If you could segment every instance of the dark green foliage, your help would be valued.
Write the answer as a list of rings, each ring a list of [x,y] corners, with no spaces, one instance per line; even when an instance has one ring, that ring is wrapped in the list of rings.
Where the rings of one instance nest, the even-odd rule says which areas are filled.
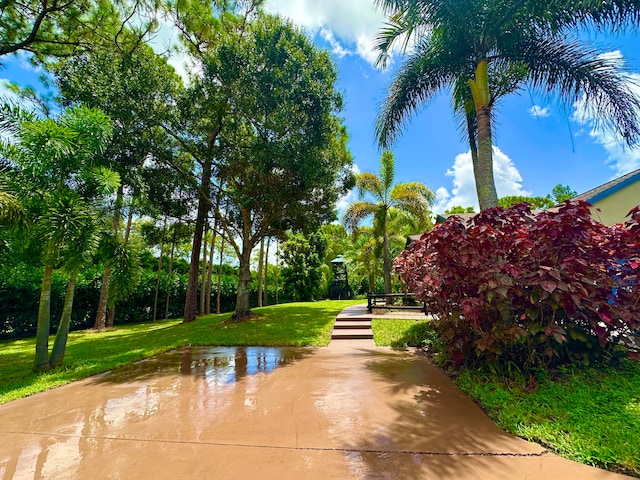
[[[636,207],[626,225],[605,226],[591,219],[588,203],[564,202],[557,212],[546,211],[534,217],[524,203],[505,211],[500,208],[490,209],[478,215],[467,226],[455,217],[440,225],[409,247],[396,261],[396,269],[407,285],[435,316],[436,328],[451,358],[457,365],[482,360],[497,365],[513,365],[522,369],[576,362],[586,364],[614,359],[617,345],[640,326],[640,222],[640,207]]]
[[[454,206],[444,212],[446,214],[454,214],[471,213],[475,213],[475,210],[473,206],[466,207],[460,206]]]
[[[567,185],[558,184],[553,187],[551,195],[556,203],[560,203],[564,201],[569,200],[577,196],[577,192],[573,190]]]
[[[322,293],[318,291],[318,285],[322,276],[320,267],[323,262],[327,248],[327,241],[322,232],[318,231],[305,237],[303,234],[290,234],[288,240],[280,245],[282,258],[286,266],[282,271],[282,279],[284,286],[284,290],[290,294],[294,300],[310,300]]]
[[[2,268],[0,280],[0,338],[16,338],[34,336],[38,310],[39,291],[42,278],[42,269],[20,264],[13,268]],[[155,290],[157,270],[157,260],[148,251],[142,255],[142,270],[139,283],[126,299],[118,303],[115,319],[116,325],[151,321]],[[86,269],[79,275],[75,293],[74,306],[71,318],[71,330],[91,329],[95,317],[102,278],[102,270],[100,264]],[[162,273],[158,298],[165,299],[167,291],[170,289],[169,318],[175,318],[182,315],[188,270],[188,263],[183,259],[176,259],[171,282],[165,269]],[[234,310],[238,277],[237,268],[223,264],[223,274],[221,286],[221,312],[228,312]],[[52,331],[57,329],[62,310],[67,282],[67,276],[60,272],[54,272],[51,301]],[[257,278],[250,285],[250,304],[252,308],[257,306]],[[278,300],[282,303],[291,301],[291,294],[280,289]],[[269,278],[269,297],[272,301],[275,297],[275,279]],[[210,305],[215,305],[217,294],[215,281]],[[164,265],[168,265],[168,260],[165,256]]]
[[[507,196],[505,197],[499,198],[498,203],[500,207],[505,208],[509,208],[514,205],[521,203],[528,203],[532,208],[537,210],[542,209],[546,209],[552,207],[556,203],[549,196],[545,197],[537,197],[515,196]]]

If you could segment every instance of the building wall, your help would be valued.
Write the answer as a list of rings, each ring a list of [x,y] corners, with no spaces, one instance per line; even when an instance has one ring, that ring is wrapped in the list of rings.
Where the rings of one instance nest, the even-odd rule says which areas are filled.
[[[640,180],[624,187],[598,200],[594,201],[591,210],[593,218],[604,224],[609,225],[616,223],[623,223],[627,220],[626,215],[632,208],[640,204]]]

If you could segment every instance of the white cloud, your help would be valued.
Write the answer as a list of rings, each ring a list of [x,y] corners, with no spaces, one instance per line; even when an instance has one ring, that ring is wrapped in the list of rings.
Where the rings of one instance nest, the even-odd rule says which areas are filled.
[[[357,191],[356,187],[348,192],[343,196],[339,198],[336,204],[337,214],[339,221],[341,221],[345,211],[349,205],[353,202],[358,199]],[[357,164],[353,163],[350,168],[355,176],[361,172]]]
[[[373,1],[369,0],[274,0],[267,0],[265,6],[267,12],[280,15],[291,20],[296,24],[304,28],[312,35],[320,33],[331,46],[335,53],[336,44],[340,46],[338,50],[343,55],[355,52],[371,64],[375,62],[377,55],[373,51],[373,41],[378,32],[385,22],[385,17],[381,11],[376,8]],[[326,36],[327,32],[331,32],[330,41]]]
[[[533,105],[528,111],[531,116],[535,118],[542,118],[549,117],[551,113],[550,112],[550,107],[542,107],[538,105]]]
[[[456,156],[453,167],[446,172],[447,176],[453,177],[453,187],[450,193],[445,187],[441,187],[436,190],[436,204],[433,212],[441,213],[454,206],[461,206],[465,207],[472,206],[479,212],[479,209],[470,150],[469,152]],[[511,159],[494,145],[493,149],[494,179],[498,196],[501,197],[513,195],[530,196],[531,192],[524,190],[522,186],[522,177]]]
[[[590,137],[605,149],[607,157],[606,162],[614,171],[613,177],[617,177],[634,170],[640,168],[640,147],[630,148],[625,145],[621,136],[610,129],[605,129],[598,125],[598,118],[594,106],[587,103],[584,97],[574,104],[574,112],[571,119],[577,123],[591,129],[589,133]],[[628,78],[630,89],[640,98],[640,73],[629,73]],[[624,64],[624,59],[620,51],[617,50],[600,55],[600,57],[612,60],[621,68]]]
[[[331,46],[331,50],[334,55],[339,58],[342,58],[347,55],[353,55],[355,52],[350,51],[342,46],[339,41],[336,40],[334,35],[332,31],[325,28],[321,28],[320,33],[321,37]]]
[[[591,129],[588,134],[595,142],[600,144],[605,151],[607,156],[606,162],[614,172],[612,177],[616,177],[640,168],[640,147],[630,148],[625,145],[624,141],[620,135],[610,129],[605,129],[598,125],[596,111],[593,105],[588,105],[584,98],[574,104],[574,112],[571,119],[577,123]],[[628,74],[630,87],[640,98],[640,74],[636,73]],[[621,62],[623,61],[619,51],[614,52],[609,52],[609,57],[614,59],[619,58]]]

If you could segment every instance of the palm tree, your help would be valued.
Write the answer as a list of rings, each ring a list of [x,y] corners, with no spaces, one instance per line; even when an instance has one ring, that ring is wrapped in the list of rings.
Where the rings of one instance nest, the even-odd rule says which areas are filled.
[[[393,184],[395,170],[394,165],[395,161],[392,152],[386,151],[382,154],[379,176],[373,173],[367,172],[357,175],[356,182],[360,195],[360,199],[351,204],[344,213],[343,222],[347,230],[354,232],[365,218],[373,217],[374,230],[379,232],[383,240],[384,277],[385,293],[391,293],[391,263],[389,251],[389,236],[388,225],[389,215],[392,208],[407,212],[423,220],[427,218],[430,212],[429,208],[435,200],[435,195],[427,186],[420,182],[412,182]],[[373,196],[375,203],[365,200],[367,194]]]
[[[20,199],[28,213],[31,226],[30,244],[33,251],[38,250],[44,270],[40,296],[37,325],[34,371],[45,370],[62,363],[73,300],[73,292],[77,272],[91,257],[97,243],[95,234],[98,215],[96,211],[100,200],[114,192],[119,185],[120,179],[118,175],[96,163],[111,134],[111,121],[102,112],[77,106],[66,111],[57,119],[28,119],[17,124],[16,143],[4,145],[0,153],[14,165],[15,184],[21,187]],[[62,318],[50,360],[48,349],[48,339],[50,327],[51,282],[54,270],[64,266],[71,275]]]
[[[494,108],[500,98],[526,85],[544,94],[558,94],[561,100],[571,103],[584,99],[600,120],[601,125],[617,133],[630,145],[640,140],[640,100],[632,91],[632,82],[617,59],[602,54],[571,35],[571,28],[588,24],[622,26],[627,19],[636,20],[640,19],[640,7],[635,0],[617,0],[615,9],[606,2],[561,2],[546,0],[515,2],[504,0],[376,0],[390,18],[387,27],[380,32],[378,39],[379,63],[383,65],[396,42],[414,40],[415,50],[397,72],[388,89],[388,95],[381,105],[376,126],[376,136],[381,146],[386,149],[400,134],[409,117],[419,108],[445,89],[452,88],[454,92],[454,106],[462,112],[474,163],[474,172],[480,208],[485,209],[498,204],[493,176],[492,135]]]
[[[375,282],[376,276],[380,274],[380,263],[379,259],[381,250],[379,243],[374,234],[371,227],[360,227],[348,247],[345,250],[345,254],[349,262],[351,279],[356,280],[354,284],[361,285],[361,279],[366,278],[369,292],[376,292]]]

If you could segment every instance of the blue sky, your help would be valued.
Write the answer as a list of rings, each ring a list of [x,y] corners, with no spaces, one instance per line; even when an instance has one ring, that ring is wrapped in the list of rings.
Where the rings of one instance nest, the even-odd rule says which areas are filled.
[[[580,193],[640,167],[640,149],[631,150],[620,147],[610,135],[593,130],[590,119],[575,120],[576,107],[560,105],[552,99],[537,98],[526,90],[502,100],[498,108],[495,144],[496,182],[499,196],[522,195],[545,196],[558,183],[566,184]],[[318,45],[331,51],[339,70],[338,88],[344,94],[345,108],[342,113],[350,135],[349,145],[358,171],[378,171],[380,152],[374,141],[373,127],[377,111],[393,72],[393,65],[398,66],[403,58],[395,56],[390,70],[382,71],[374,67],[375,54],[371,49],[371,42],[385,18],[373,5],[373,0],[266,0],[266,10],[287,17],[302,27]],[[452,205],[477,205],[468,150],[454,120],[449,96],[445,92],[414,117],[392,149],[396,159],[396,182],[420,180],[437,193],[436,211],[440,212]],[[634,78],[640,82],[640,36],[636,33],[614,36],[590,36],[604,52],[618,56],[634,73]],[[23,84],[37,85],[37,74],[22,57],[5,58],[0,77]],[[180,70],[180,58],[171,61]]]
[[[576,108],[563,106],[549,99],[537,98],[526,90],[505,99],[498,107],[496,135],[494,142],[496,149],[496,182],[499,196],[518,194],[538,196],[548,195],[555,184],[562,183],[581,193],[629,171],[640,168],[640,149],[632,150],[619,148],[610,136],[593,130],[590,122],[582,123],[573,120]],[[374,142],[373,127],[377,110],[392,75],[393,67],[388,71],[381,71],[372,66],[376,56],[371,50],[371,42],[384,21],[384,17],[373,5],[373,0],[266,0],[266,10],[285,16],[305,28],[318,44],[331,50],[341,73],[338,86],[345,96],[346,106],[343,115],[351,137],[349,145],[359,171],[378,171],[380,152]],[[392,149],[396,159],[397,182],[420,180],[438,194],[437,210],[441,211],[448,206],[477,204],[468,150],[454,120],[449,96],[445,93],[424,108],[410,123]],[[640,79],[640,35],[628,32],[625,36],[587,36],[606,52],[615,52]],[[396,55],[394,62],[397,67],[402,58]]]

